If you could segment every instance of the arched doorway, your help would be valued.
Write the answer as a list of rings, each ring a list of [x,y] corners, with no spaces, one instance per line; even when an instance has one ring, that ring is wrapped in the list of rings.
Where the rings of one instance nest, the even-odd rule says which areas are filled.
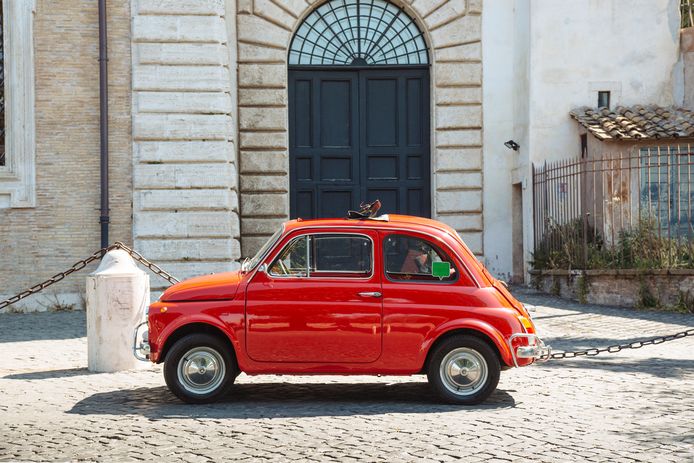
[[[412,18],[402,9],[384,0],[329,0],[311,12],[300,25],[292,39],[289,51],[289,147],[290,169],[290,217],[340,217],[363,201],[381,198],[384,212],[431,216],[429,53],[422,32]]]

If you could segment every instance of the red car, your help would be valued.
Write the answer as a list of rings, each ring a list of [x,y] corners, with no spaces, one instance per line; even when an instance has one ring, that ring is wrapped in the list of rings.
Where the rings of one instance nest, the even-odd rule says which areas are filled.
[[[537,336],[528,311],[479,262],[452,228],[435,220],[393,215],[370,219],[297,220],[286,222],[252,258],[245,261],[240,271],[197,277],[171,286],[149,309],[148,322],[136,330],[135,355],[164,365],[164,376],[169,389],[182,400],[194,403],[212,402],[226,394],[241,371],[249,375],[265,374],[402,375],[426,374],[438,397],[451,403],[476,404],[486,399],[497,387],[501,369],[528,365],[549,355],[549,350]]]

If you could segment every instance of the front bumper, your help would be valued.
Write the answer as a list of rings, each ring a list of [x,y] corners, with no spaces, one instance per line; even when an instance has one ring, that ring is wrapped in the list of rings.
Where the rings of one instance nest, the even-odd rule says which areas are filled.
[[[150,358],[150,346],[148,340],[149,335],[148,330],[148,322],[146,321],[138,324],[134,331],[133,350],[133,354],[137,360],[144,361],[148,361]]]
[[[545,345],[541,338],[535,334],[521,333],[517,333],[509,336],[508,343],[513,361],[515,367],[519,367],[518,359],[534,359],[535,361],[544,362],[550,359],[552,350],[551,346]],[[513,341],[516,339],[527,339],[527,345],[524,345],[513,347]]]

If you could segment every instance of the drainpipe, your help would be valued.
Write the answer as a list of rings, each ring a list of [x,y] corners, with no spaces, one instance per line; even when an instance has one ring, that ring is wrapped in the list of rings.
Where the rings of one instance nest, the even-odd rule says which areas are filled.
[[[101,247],[105,247],[109,245],[109,190],[108,167],[109,156],[108,149],[108,71],[107,64],[108,60],[107,49],[107,32],[106,9],[106,0],[99,0],[98,6],[99,24],[99,75],[100,97],[100,215],[101,237]]]

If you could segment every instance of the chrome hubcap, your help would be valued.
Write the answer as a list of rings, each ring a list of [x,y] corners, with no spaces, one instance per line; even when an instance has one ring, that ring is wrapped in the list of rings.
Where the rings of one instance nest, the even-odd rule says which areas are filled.
[[[188,351],[180,360],[177,368],[179,382],[183,388],[192,393],[201,395],[209,393],[218,388],[222,382],[225,375],[225,365],[222,356],[214,349],[207,347],[197,347]]]
[[[448,390],[457,395],[465,396],[474,394],[483,388],[487,381],[488,375],[487,363],[480,353],[475,350],[464,347],[454,349],[445,356],[440,365],[440,374],[444,385]]]

